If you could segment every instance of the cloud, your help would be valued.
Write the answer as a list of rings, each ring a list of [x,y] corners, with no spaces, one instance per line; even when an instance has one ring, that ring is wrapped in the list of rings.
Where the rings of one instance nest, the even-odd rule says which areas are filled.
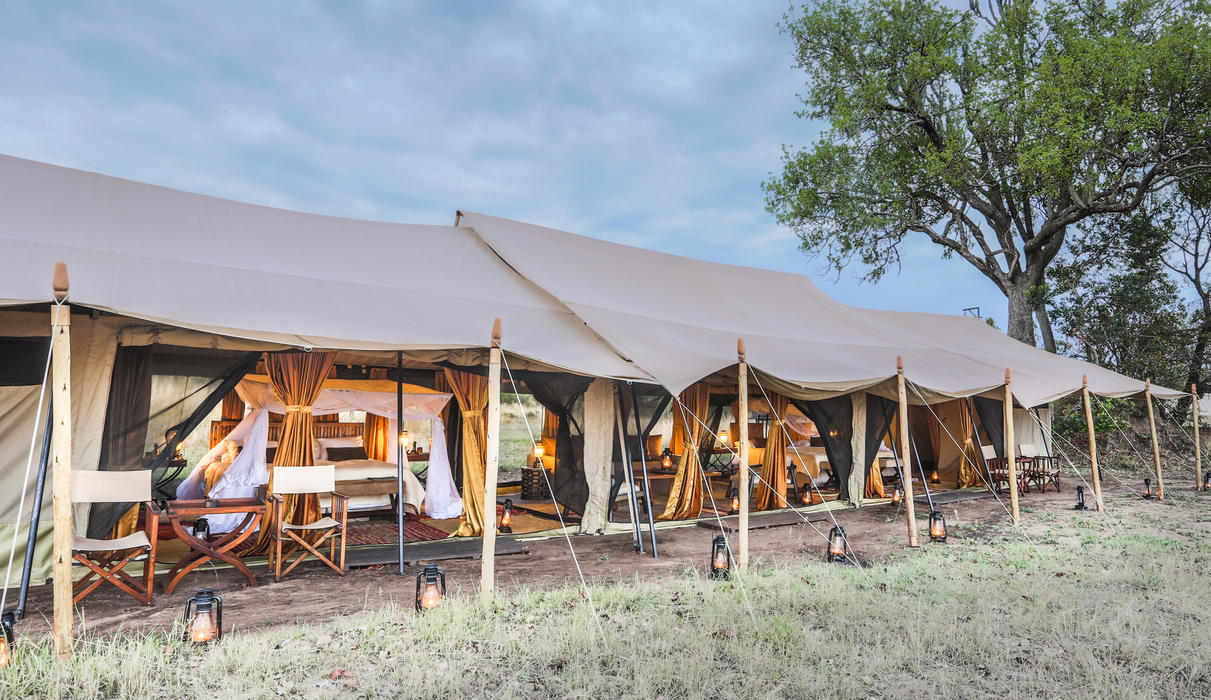
[[[775,29],[786,1],[649,3],[571,2],[330,3],[300,1],[256,3],[17,5],[0,27],[0,63],[5,69],[5,89],[0,96],[0,152],[226,197],[336,215],[427,223],[452,223],[455,209],[477,210],[675,253],[798,272],[818,272],[765,211],[760,182],[778,169],[781,144],[808,144],[817,128],[793,116],[803,78],[790,68],[790,40]],[[824,287],[845,302],[958,313],[957,297],[987,298],[990,286],[925,245],[900,275],[874,287],[855,285],[850,274]]]

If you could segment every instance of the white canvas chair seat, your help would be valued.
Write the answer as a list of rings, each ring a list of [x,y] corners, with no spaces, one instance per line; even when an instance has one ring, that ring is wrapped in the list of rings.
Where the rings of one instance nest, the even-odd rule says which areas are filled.
[[[151,499],[151,470],[119,471],[95,471],[73,470],[72,475],[72,503],[122,503],[147,504],[143,530],[113,539],[72,537],[72,563],[88,568],[86,574],[73,584],[73,604],[78,603],[104,583],[108,582],[147,606],[152,603],[154,587],[155,553],[159,527],[159,511],[148,503]],[[138,579],[122,570],[129,562],[145,560],[142,576]]]
[[[346,532],[349,498],[335,491],[335,465],[328,464],[311,466],[273,466],[273,493],[270,497],[273,527],[270,567],[278,581],[309,556],[314,556],[343,577],[345,573]],[[322,516],[309,523],[285,523],[285,495],[328,495],[331,500],[331,516]],[[327,557],[320,552],[316,545],[327,540],[329,544]],[[283,563],[297,551],[298,556],[283,569]]]
[[[340,528],[342,524],[330,517],[325,516],[311,523],[305,524],[299,524],[283,523],[282,528],[289,530],[318,530],[334,528]]]
[[[88,552],[122,550],[141,548],[150,550],[151,544],[148,534],[142,530],[116,539],[96,539],[84,537],[73,537],[72,544],[72,551]],[[139,558],[146,555],[140,555],[131,559]]]

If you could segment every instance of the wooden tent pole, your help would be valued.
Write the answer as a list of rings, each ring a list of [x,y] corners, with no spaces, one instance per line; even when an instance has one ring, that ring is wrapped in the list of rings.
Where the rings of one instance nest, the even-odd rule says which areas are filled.
[[[489,359],[489,390],[485,455],[486,466],[485,470],[481,572],[481,601],[488,602],[492,597],[494,586],[494,566],[496,523],[496,499],[499,458],[501,358],[500,342],[501,338],[501,320],[496,318],[493,325]]]
[[[398,566],[400,575],[405,574],[405,543],[406,533],[405,528],[406,512],[403,507],[404,481],[403,471],[409,468],[407,452],[407,447],[403,442],[404,425],[403,408],[402,351],[396,351],[396,433],[394,437],[397,455],[397,489],[396,510],[398,534]]]
[[[1089,443],[1089,453],[1091,461],[1092,483],[1096,508],[1099,512],[1104,510],[1101,491],[1100,472],[1097,453],[1096,438],[1088,388],[1087,375],[1084,375],[1082,383],[1082,400],[1087,428]]]
[[[1195,490],[1198,491],[1202,486],[1201,441],[1200,440],[1199,411],[1197,387],[1193,382],[1190,386],[1192,399],[1191,410],[1193,433],[1195,464],[1196,469]]]
[[[1151,394],[1151,388],[1150,379],[1145,379],[1145,398],[1149,422],[1152,448],[1157,486],[1157,500],[1164,501],[1164,490],[1158,440],[1154,416],[1154,412]]]
[[[1014,527],[1018,526],[1020,521],[1018,476],[1017,467],[1016,442],[1014,431],[1014,401],[1011,386],[1011,370],[1007,368],[1005,374],[1004,395],[1003,402],[1005,453],[1007,463],[1010,493],[1011,513],[1011,520]]]
[[[738,361],[738,414],[736,418],[738,424],[739,456],[739,473],[738,484],[739,504],[738,527],[739,552],[738,565],[742,572],[746,570],[749,562],[749,490],[750,478],[749,467],[748,382],[748,370],[744,340],[739,338],[737,343]]]
[[[904,497],[909,543],[909,547],[918,547],[918,529],[916,521],[909,448],[908,408],[906,389],[906,381],[902,357],[897,357],[897,379],[899,410],[899,439],[901,455],[901,473],[903,484]]]
[[[70,308],[64,302],[68,295],[69,284],[66,265],[60,262],[55,265],[53,282],[54,304],[51,308],[52,338],[53,456],[53,630],[54,648],[59,659],[65,660],[71,658],[73,638],[72,565],[73,514],[72,501],[72,452]]]

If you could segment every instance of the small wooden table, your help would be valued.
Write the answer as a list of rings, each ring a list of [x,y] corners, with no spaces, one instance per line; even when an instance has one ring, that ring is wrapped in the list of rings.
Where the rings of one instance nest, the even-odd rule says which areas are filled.
[[[165,593],[170,594],[185,576],[206,562],[216,559],[231,565],[245,576],[250,586],[257,586],[254,576],[238,555],[231,552],[256,531],[267,510],[266,503],[255,498],[213,500],[185,499],[168,502],[168,508],[160,514],[169,520],[173,530],[193,551],[174,566],[168,573],[168,581],[165,586]],[[191,530],[184,527],[181,521],[195,521],[199,518],[215,515],[244,513],[245,517],[236,528],[212,541],[195,537]]]

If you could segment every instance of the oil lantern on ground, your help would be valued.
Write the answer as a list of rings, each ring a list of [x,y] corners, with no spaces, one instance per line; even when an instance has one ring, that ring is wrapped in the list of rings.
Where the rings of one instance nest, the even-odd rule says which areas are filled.
[[[945,518],[941,511],[937,510],[932,510],[929,516],[929,534],[931,541],[945,543],[947,540],[947,532]]]
[[[672,468],[672,453],[670,449],[666,447],[661,454],[661,467],[666,470]]]
[[[1203,478],[1202,489],[1204,491],[1211,491],[1211,470],[1207,470],[1209,471],[1204,472]]]
[[[416,599],[415,608],[417,612],[436,608],[441,605],[446,591],[446,579],[444,571],[431,562],[426,565],[422,571],[418,573],[416,580]]]
[[[198,644],[205,644],[220,639],[222,635],[222,598],[209,588],[204,588],[199,590],[186,601],[185,620],[187,627],[186,633],[188,641]]]
[[[710,563],[710,578],[716,580],[728,579],[730,575],[731,558],[726,537],[721,534],[715,537],[712,544]]]
[[[740,508],[740,501],[738,489],[732,489],[730,496],[730,512],[734,514],[739,512]]]
[[[938,471],[936,469],[931,473],[930,480],[930,484],[939,484],[940,482]]]
[[[838,524],[833,527],[829,532],[828,545],[828,552],[827,561],[834,563],[846,563],[849,554],[847,537],[844,528]]]
[[[1076,487],[1077,500],[1073,510],[1087,510],[1084,494],[1084,488],[1081,484]]]
[[[903,498],[903,493],[900,485],[896,484],[894,487],[891,498],[891,502],[898,505],[902,502]]]
[[[10,609],[5,611],[0,619],[0,627],[2,627],[2,631],[0,631],[0,668],[9,666],[11,661],[10,652],[15,638],[13,628],[16,618],[15,609]]]
[[[499,520],[498,532],[508,534],[513,532],[511,528],[513,505],[512,499],[505,499]]]
[[[1151,488],[1151,478],[1144,478],[1144,490],[1140,497],[1146,499],[1150,499],[1155,498]]]

